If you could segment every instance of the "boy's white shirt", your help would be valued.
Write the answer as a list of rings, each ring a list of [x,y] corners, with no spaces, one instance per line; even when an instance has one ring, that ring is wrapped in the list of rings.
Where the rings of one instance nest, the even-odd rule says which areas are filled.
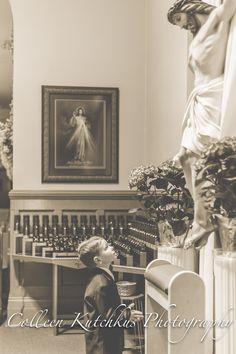
[[[100,267],[101,266],[97,267],[105,271],[111,276],[114,281],[115,279],[113,274],[108,268]]]

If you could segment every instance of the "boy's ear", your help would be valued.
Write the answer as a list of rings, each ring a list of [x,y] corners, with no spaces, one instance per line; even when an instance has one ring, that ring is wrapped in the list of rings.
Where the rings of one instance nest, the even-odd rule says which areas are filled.
[[[97,256],[96,255],[93,259],[97,266],[98,265],[102,263],[102,260]]]

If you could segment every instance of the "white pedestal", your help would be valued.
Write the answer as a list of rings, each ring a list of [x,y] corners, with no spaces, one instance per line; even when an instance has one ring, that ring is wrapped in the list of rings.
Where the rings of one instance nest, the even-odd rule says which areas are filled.
[[[236,354],[236,254],[232,257],[225,256],[220,254],[216,252],[214,259],[215,287],[215,317],[216,321],[220,320],[225,322],[228,321],[232,321],[232,323],[229,327],[223,326],[225,328],[216,327],[215,334],[216,339],[215,344],[215,354]]]
[[[209,237],[206,245],[200,250],[199,265],[199,274],[204,281],[206,298],[205,302],[206,308],[205,307],[206,318],[208,321],[212,321],[215,319],[214,300],[214,251],[219,245],[219,241],[214,231]],[[214,337],[214,329],[212,328],[205,340],[206,342],[207,354],[214,354],[214,343],[212,338]]]
[[[169,261],[171,264],[182,267],[186,270],[188,270],[199,273],[198,272],[198,257],[199,253],[193,249],[190,249],[186,250],[182,248],[176,248],[165,246],[159,246],[158,249],[158,259],[165,260]]]
[[[145,276],[145,313],[149,314],[145,321],[145,354],[208,354],[205,348],[205,342],[201,340],[204,334],[204,329],[199,326],[195,326],[190,329],[186,336],[186,326],[181,326],[181,322],[194,320],[205,320],[205,290],[204,283],[200,276],[194,272],[185,270],[172,265],[167,261],[158,259],[151,262],[146,269]],[[178,319],[179,326],[174,325],[175,319]]]

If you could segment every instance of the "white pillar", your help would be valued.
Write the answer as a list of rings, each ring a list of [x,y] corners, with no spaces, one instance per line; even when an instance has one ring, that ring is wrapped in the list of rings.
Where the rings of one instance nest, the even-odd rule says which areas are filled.
[[[203,247],[200,252],[199,267],[199,274],[204,281],[205,287],[205,309],[206,319],[210,321],[214,319],[214,303],[213,299],[214,293],[214,287],[213,264],[213,251],[215,247],[215,233],[212,233],[209,237],[206,246]],[[213,330],[211,330],[205,340],[206,342],[207,354],[213,354],[213,339],[212,341],[213,334]]]
[[[236,354],[236,254],[235,252],[234,257],[226,256],[220,254],[216,254],[214,258],[215,287],[215,317],[217,321],[221,320],[228,321],[226,320],[232,321],[231,327],[225,328],[216,327],[215,334],[216,339],[215,342],[215,354]]]

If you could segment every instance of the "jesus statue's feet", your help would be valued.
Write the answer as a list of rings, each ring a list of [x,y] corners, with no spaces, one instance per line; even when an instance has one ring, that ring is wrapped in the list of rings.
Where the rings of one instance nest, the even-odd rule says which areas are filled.
[[[204,246],[205,246],[208,240],[209,235],[215,230],[215,227],[213,226],[210,228],[206,229],[204,228],[200,225],[194,222],[193,225],[191,232],[189,234],[186,239],[184,243],[184,249],[188,249],[192,247],[193,247],[197,250],[199,250]]]

